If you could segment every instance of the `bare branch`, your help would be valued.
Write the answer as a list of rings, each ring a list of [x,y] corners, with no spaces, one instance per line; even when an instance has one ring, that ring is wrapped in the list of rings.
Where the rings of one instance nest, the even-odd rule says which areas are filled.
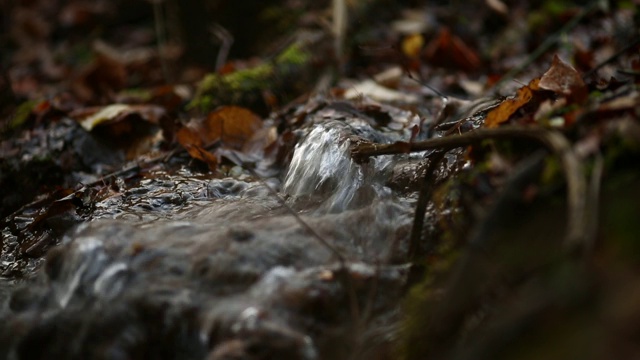
[[[359,161],[364,161],[367,157],[381,155],[423,151],[436,149],[445,150],[472,145],[484,140],[497,139],[527,139],[536,141],[542,144],[557,156],[561,162],[567,183],[568,221],[565,245],[570,248],[583,244],[586,238],[585,197],[587,187],[583,172],[583,164],[573,151],[570,143],[560,132],[539,127],[504,126],[499,128],[484,128],[458,135],[429,139],[424,141],[408,143],[404,142],[398,142],[390,144],[379,144],[365,143],[357,144],[352,150],[352,156]]]

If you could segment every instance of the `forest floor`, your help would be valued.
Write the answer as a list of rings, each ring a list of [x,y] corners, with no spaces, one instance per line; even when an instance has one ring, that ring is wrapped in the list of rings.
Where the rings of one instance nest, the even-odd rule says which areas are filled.
[[[597,359],[640,357],[640,167],[640,14],[638,1],[541,1],[537,2],[492,0],[468,2],[388,1],[279,1],[277,5],[251,1],[236,6],[226,1],[202,2],[206,20],[185,24],[194,9],[177,9],[177,2],[138,2],[34,1],[2,3],[0,48],[0,206],[3,282],[31,282],[50,250],[58,247],[65,233],[96,215],[96,205],[114,197],[125,184],[152,178],[158,172],[177,174],[185,168],[195,177],[226,178],[242,172],[265,179],[289,168],[297,140],[312,118],[326,109],[367,119],[371,127],[401,136],[392,142],[350,133],[350,153],[355,163],[368,163],[380,156],[420,153],[419,165],[389,182],[394,191],[413,198],[415,213],[409,229],[394,236],[401,246],[391,262],[412,265],[411,275],[400,303],[402,325],[379,358],[436,359],[590,358]],[[199,46],[214,50],[202,56]]]

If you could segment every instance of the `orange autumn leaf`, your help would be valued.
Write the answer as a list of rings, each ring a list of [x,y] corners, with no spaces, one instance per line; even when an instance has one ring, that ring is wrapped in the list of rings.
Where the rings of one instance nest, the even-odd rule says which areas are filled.
[[[535,91],[539,90],[539,85],[540,79],[537,78],[532,80],[529,84],[518,89],[516,96],[513,98],[508,99],[504,101],[499,105],[488,113],[485,120],[485,127],[491,128],[496,127],[505,122],[517,111],[529,102],[532,98]]]
[[[245,145],[256,141],[255,137],[262,128],[263,123],[260,117],[249,110],[236,106],[224,106],[212,112],[204,119],[196,119],[192,120],[187,124],[180,128],[176,134],[177,141],[187,150],[191,157],[203,161],[209,165],[212,170],[216,168],[218,164],[218,157],[205,149],[217,141],[221,142],[223,146],[237,150],[242,150]]]
[[[245,143],[251,139],[258,130],[262,128],[262,121],[260,117],[249,110],[236,106],[224,106],[210,113],[206,118],[202,119],[192,120],[178,131],[177,136],[177,141],[183,145],[188,144],[195,144],[201,146],[206,146],[218,140],[222,141],[223,145],[239,150],[243,147]]]
[[[218,157],[200,146],[198,145],[190,144],[185,146],[184,146],[187,151],[192,158],[200,160],[204,162],[208,165],[209,169],[213,171],[217,169],[218,163]]]
[[[193,145],[202,146],[204,145],[203,141],[199,134],[198,128],[192,126],[192,125],[188,124],[188,125],[182,127],[177,131],[176,135],[176,139],[185,149],[189,146]]]
[[[239,150],[253,135],[256,131],[262,127],[262,121],[260,117],[249,110],[238,106],[224,106],[210,113],[204,121],[200,129],[202,131],[200,134],[206,144],[221,138],[224,145]]]

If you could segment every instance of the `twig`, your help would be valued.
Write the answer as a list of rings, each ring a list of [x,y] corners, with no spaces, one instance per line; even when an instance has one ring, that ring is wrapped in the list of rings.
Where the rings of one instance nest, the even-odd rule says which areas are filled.
[[[584,242],[586,229],[585,206],[584,194],[586,193],[586,182],[583,176],[583,167],[581,162],[572,150],[571,145],[560,132],[537,127],[505,126],[500,128],[490,129],[480,129],[459,135],[429,139],[424,141],[410,143],[398,142],[391,144],[358,144],[352,150],[352,154],[356,160],[362,161],[367,157],[372,156],[413,152],[435,149],[444,150],[471,145],[489,139],[528,139],[537,141],[543,144],[557,156],[562,163],[568,189],[567,196],[569,215],[565,245],[572,247]]]
[[[230,49],[234,41],[234,37],[228,30],[218,23],[214,23],[210,31],[217,38],[221,44],[216,59],[215,67],[215,71],[219,71],[225,63],[227,61]]]
[[[339,262],[342,269],[346,266],[346,258],[336,248],[320,235],[310,226],[306,222],[300,218],[299,214],[288,204],[286,202],[279,193],[263,180],[261,176],[255,172],[250,164],[243,164],[243,168],[247,169],[263,186],[267,188],[270,193],[277,199],[278,203],[286,209],[306,231],[333,254]]]
[[[425,87],[433,92],[438,96],[444,99],[448,99],[448,96],[440,91],[434,87],[431,86],[425,82],[418,79],[409,71],[405,69],[405,72],[409,79],[410,79],[416,82],[422,86]]]
[[[166,25],[164,19],[162,5],[163,0],[152,1],[155,28],[158,51],[158,59],[159,57],[162,72],[165,83],[170,83],[169,78],[169,72],[168,68],[167,61],[163,53],[163,48],[167,43],[165,31]]]
[[[587,201],[587,217],[588,217],[585,242],[587,252],[593,249],[597,235],[598,228],[599,208],[599,203],[602,179],[604,167],[604,161],[602,156],[599,152],[595,158],[589,186]]]
[[[314,230],[308,223],[304,221],[294,209],[289,206],[279,193],[265,182],[263,178],[254,170],[252,164],[247,163],[243,163],[242,167],[249,171],[277,200],[279,204],[285,208],[294,218],[298,223],[304,229],[314,238],[331,252],[338,261],[340,272],[337,274],[348,295],[349,304],[354,323],[357,324],[360,317],[360,313],[354,285],[347,266],[347,261],[342,253]]]
[[[420,189],[419,196],[417,201],[411,234],[408,253],[408,257],[410,261],[416,260],[418,254],[418,250],[422,237],[422,231],[424,223],[424,218],[426,213],[426,209],[431,196],[434,181],[434,177],[431,176],[434,172],[436,168],[443,158],[447,151],[441,151],[434,154],[424,172],[422,185]]]
[[[344,46],[348,24],[348,10],[346,0],[332,0],[332,30],[334,37],[334,47],[336,62],[337,60],[338,69],[342,69],[344,58]]]

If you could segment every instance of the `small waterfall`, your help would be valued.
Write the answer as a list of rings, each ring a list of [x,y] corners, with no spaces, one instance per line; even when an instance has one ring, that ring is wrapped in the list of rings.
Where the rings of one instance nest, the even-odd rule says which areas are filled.
[[[382,181],[388,174],[387,168],[390,162],[389,157],[380,157],[373,159],[368,164],[357,164],[350,155],[351,141],[350,137],[356,135],[361,136],[369,132],[373,134],[373,130],[367,125],[360,124],[350,125],[343,121],[328,121],[316,125],[296,147],[284,184],[284,192],[295,197],[308,196],[321,198],[324,202],[321,208],[329,212],[338,212],[348,209],[370,204],[373,199],[382,197],[389,194],[389,190],[383,186]]]
[[[63,348],[69,357],[84,358],[94,350],[109,354],[132,354],[147,345],[156,349],[159,343],[167,349],[166,358],[185,358],[184,349],[195,349],[193,359],[239,358],[238,349],[268,349],[270,357],[305,359],[331,358],[325,335],[314,331],[328,326],[348,335],[353,327],[349,301],[372,305],[371,318],[375,328],[394,323],[395,307],[406,284],[405,271],[389,264],[405,258],[404,240],[412,222],[410,203],[393,195],[386,185],[393,170],[392,156],[377,157],[364,164],[355,163],[350,153],[353,140],[389,141],[393,136],[373,129],[365,120],[335,110],[314,115],[304,137],[297,145],[282,188],[294,198],[297,210],[303,209],[298,220],[259,182],[248,177],[219,179],[183,174],[154,174],[97,203],[92,220],[75,227],[47,257],[42,274],[43,281],[18,290],[10,299],[11,313],[2,314],[25,329],[16,334],[0,331],[0,352],[30,347],[49,352]],[[338,264],[330,249],[299,224],[300,219],[342,254],[346,262]],[[353,277],[353,289],[336,274],[344,274]],[[265,180],[277,189],[279,181],[273,178]],[[370,336],[358,334],[353,343]],[[63,334],[75,334],[71,342]]]

